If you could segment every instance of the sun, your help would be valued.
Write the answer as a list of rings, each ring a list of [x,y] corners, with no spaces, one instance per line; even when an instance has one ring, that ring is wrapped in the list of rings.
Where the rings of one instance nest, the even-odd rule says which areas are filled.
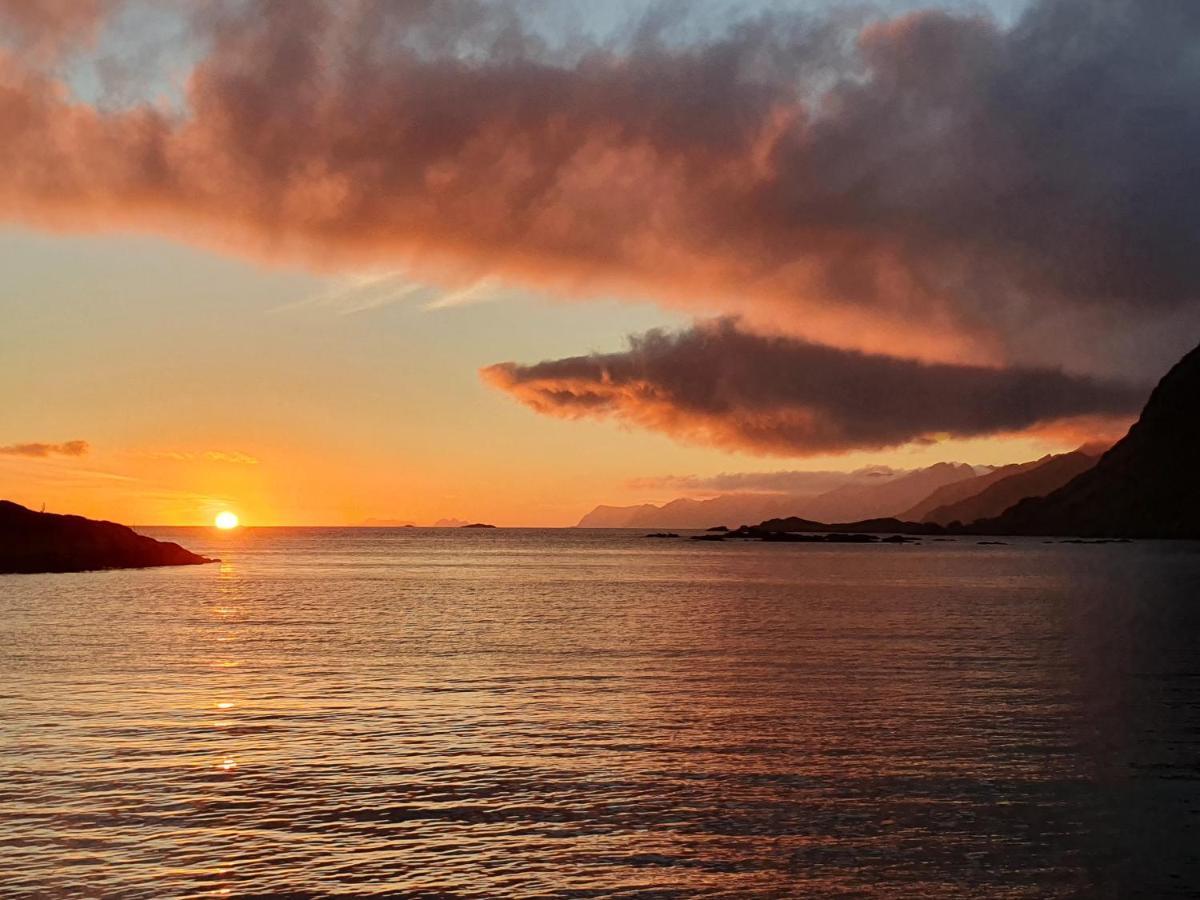
[[[215,526],[219,529],[226,530],[237,528],[239,524],[239,520],[237,515],[229,511],[224,511],[217,515],[214,521]]]

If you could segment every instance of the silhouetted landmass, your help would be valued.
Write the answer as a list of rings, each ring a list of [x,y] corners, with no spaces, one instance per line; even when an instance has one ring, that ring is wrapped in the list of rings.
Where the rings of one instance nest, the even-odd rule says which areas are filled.
[[[826,521],[852,521],[884,517],[901,518],[900,514],[941,486],[972,479],[977,476],[974,466],[961,463],[938,463],[868,485],[849,485],[834,489],[807,503],[792,508],[792,512],[808,519]]]
[[[775,540],[779,534],[855,533],[872,534],[887,532],[910,535],[1013,535],[1111,539],[1200,538],[1200,365],[1200,346],[1184,357],[1157,385],[1140,417],[1126,436],[1089,466],[1087,453],[1067,454],[1058,459],[1050,473],[1059,478],[1058,467],[1085,466],[1086,470],[1046,496],[1024,498],[998,516],[981,519],[966,525],[956,521],[944,526],[931,522],[907,522],[890,518],[838,524],[828,524],[796,517],[767,520],[756,526],[743,526],[729,536]],[[1019,478],[1036,475],[1038,468],[1018,473]],[[1003,479],[994,483],[989,490],[1005,484]],[[978,542],[992,546],[1001,542]]]
[[[748,538],[774,543],[843,543],[860,544],[877,543],[890,544],[919,543],[920,539],[899,534],[894,534],[882,539],[878,534],[850,531],[833,531],[821,533],[814,533],[762,530],[754,527],[744,527],[736,532],[725,534],[709,534],[693,536],[690,540],[720,542],[736,538]]]
[[[931,521],[929,514],[937,508],[957,503],[977,495],[992,484],[1002,479],[1038,465],[1041,461],[1011,464],[987,470],[980,474],[941,485],[914,505],[895,516],[904,521]]]
[[[458,527],[469,529],[490,529],[498,527],[492,524],[480,523],[472,523]]]
[[[948,530],[934,523],[905,522],[894,518],[877,518],[845,523],[823,523],[796,517],[766,520],[755,526],[743,526],[730,536],[765,537],[781,534],[868,534],[943,535]]]
[[[1065,485],[1077,476],[1096,465],[1099,457],[1076,451],[1065,454],[1048,456],[1034,463],[1016,467],[1018,471],[982,485],[979,492],[958,502],[938,507],[913,520],[939,523],[945,525],[957,521],[967,523],[999,516],[1025,498],[1044,496]]]
[[[731,529],[724,525],[719,525],[705,529],[709,532],[727,532]]]
[[[846,521],[873,516],[895,516],[946,484],[973,479],[977,472],[972,466],[953,463],[939,463],[929,467],[908,471],[886,471],[842,473],[849,482],[815,494],[784,493],[775,491],[764,493],[726,493],[706,499],[679,498],[662,505],[644,504],[626,507],[598,506],[581,519],[577,527],[665,529],[705,528],[713,522],[746,522],[797,514],[813,519]]]
[[[659,511],[660,507],[650,504],[640,504],[642,505],[621,507],[609,505],[599,505],[582,517],[576,527],[585,528],[615,528],[636,527],[635,523],[642,515],[649,516]]]
[[[1025,499],[1000,516],[971,524],[970,531],[982,534],[1040,535],[1100,538],[1200,538],[1200,346],[1185,356],[1158,384],[1139,418],[1127,435],[1100,458],[1096,465],[1045,497]]]
[[[74,572],[91,570],[204,564],[217,561],[193,553],[172,542],[162,542],[138,534],[128,527],[109,522],[91,520],[78,516],[35,512],[10,501],[0,501],[0,574]]]

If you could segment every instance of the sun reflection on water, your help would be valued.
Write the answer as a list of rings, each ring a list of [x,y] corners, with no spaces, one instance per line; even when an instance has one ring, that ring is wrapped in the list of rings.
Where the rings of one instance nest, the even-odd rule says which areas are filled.
[[[208,664],[212,677],[221,683],[213,685],[219,696],[239,695],[243,692],[245,675],[237,674],[244,662],[242,655],[231,645],[240,639],[242,632],[229,628],[240,620],[245,612],[245,584],[234,564],[230,562],[221,562],[217,573],[215,601],[209,607],[211,617],[207,631],[214,643],[214,657]],[[239,768],[238,753],[245,748],[235,743],[240,722],[236,712],[239,704],[232,699],[213,699],[212,704],[213,709],[225,712],[226,716],[212,721],[209,727],[219,735],[211,752],[217,759],[213,766],[221,772],[230,773]]]

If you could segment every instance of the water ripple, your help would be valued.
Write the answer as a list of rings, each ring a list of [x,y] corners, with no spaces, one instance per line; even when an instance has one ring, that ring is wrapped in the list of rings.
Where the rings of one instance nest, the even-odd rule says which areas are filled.
[[[63,897],[882,897],[887,898],[1182,897],[1200,894],[1200,607],[1200,553],[1188,545],[1063,546],[1016,542],[1001,554],[953,544],[900,548],[650,543],[618,532],[459,532],[279,529],[216,535],[206,530],[165,535],[228,561],[218,568],[0,578],[0,809],[5,855],[0,894]]]

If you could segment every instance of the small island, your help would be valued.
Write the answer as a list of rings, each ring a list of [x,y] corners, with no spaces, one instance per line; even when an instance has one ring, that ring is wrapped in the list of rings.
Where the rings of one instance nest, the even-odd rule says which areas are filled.
[[[91,520],[80,516],[36,512],[13,502],[0,500],[0,574],[68,573],[95,570],[207,564],[219,561],[192,553],[173,542],[163,542],[138,534],[128,527],[111,522]]]
[[[492,529],[498,527],[494,525],[483,523],[473,523],[460,526],[458,527],[469,529]]]

